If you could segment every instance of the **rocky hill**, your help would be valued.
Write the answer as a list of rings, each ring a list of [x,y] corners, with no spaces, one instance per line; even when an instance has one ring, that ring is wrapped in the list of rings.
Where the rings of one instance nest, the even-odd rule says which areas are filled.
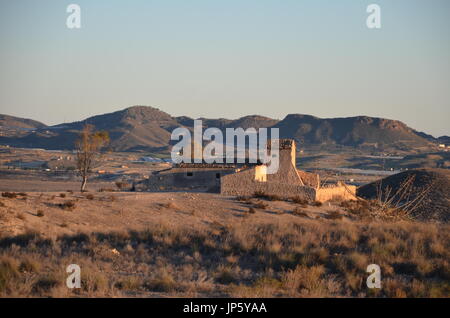
[[[156,108],[145,106],[133,106],[123,110],[91,117],[82,121],[48,127],[41,123],[30,120],[3,115],[0,118],[15,118],[6,120],[11,125],[15,124],[34,129],[24,134],[0,136],[0,144],[18,147],[27,147],[53,149],[72,149],[78,132],[85,123],[93,124],[98,130],[105,130],[109,132],[111,139],[111,149],[118,151],[135,151],[139,150],[152,151],[168,150],[171,132],[177,127],[183,126],[189,128],[193,127],[193,118],[184,116],[174,117]],[[280,129],[280,137],[291,138],[304,145],[339,145],[351,147],[368,147],[407,150],[430,146],[437,141],[424,136],[399,121],[364,116],[341,118],[328,118],[324,119],[308,115],[290,114],[281,121],[257,115],[247,116],[235,120],[202,118],[204,128],[215,127],[222,129],[241,127],[245,129],[250,128],[275,127]]]
[[[0,114],[0,129],[27,129],[42,128],[46,127],[46,125],[40,122],[34,120],[17,117],[6,115]]]

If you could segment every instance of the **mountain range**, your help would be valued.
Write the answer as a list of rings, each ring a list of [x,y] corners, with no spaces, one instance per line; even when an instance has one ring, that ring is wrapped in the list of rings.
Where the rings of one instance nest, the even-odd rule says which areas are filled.
[[[122,110],[91,117],[81,121],[49,126],[37,121],[5,115],[0,115],[0,144],[16,147],[54,149],[72,149],[79,132],[85,123],[93,124],[97,130],[108,130],[111,139],[110,148],[116,151],[165,151],[169,149],[171,132],[178,127],[185,127],[192,128],[194,119],[186,116],[175,117],[154,107],[146,106],[133,106]],[[396,120],[362,116],[339,118],[320,118],[308,115],[296,114],[289,114],[282,121],[262,116],[252,115],[233,120],[224,118],[216,119],[202,118],[204,129],[211,127],[216,127],[220,129],[241,127],[245,129],[250,127],[259,128],[279,128],[280,137],[294,139],[303,146],[318,146],[371,147],[375,149],[409,150],[427,147],[431,147],[450,138],[446,136],[436,138],[423,132],[419,132]]]

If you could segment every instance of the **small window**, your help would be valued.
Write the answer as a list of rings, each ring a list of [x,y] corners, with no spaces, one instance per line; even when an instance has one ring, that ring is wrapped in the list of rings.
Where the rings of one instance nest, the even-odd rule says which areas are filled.
[[[221,175],[220,173],[216,173],[216,179],[220,179]]]
[[[187,177],[192,177],[193,176],[193,172],[187,172],[186,176],[187,174]]]

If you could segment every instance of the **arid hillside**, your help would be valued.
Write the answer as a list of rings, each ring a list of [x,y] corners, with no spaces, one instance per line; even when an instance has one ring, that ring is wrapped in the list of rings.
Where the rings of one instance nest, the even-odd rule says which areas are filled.
[[[242,117],[234,120],[221,118],[215,119],[202,118],[205,129],[209,127],[214,127],[224,130],[228,128],[279,128],[281,138],[293,138],[300,144],[306,146],[314,146],[318,145],[332,147],[336,146],[373,149],[383,151],[408,151],[421,149],[428,150],[436,146],[438,140],[431,136],[417,132],[400,121],[364,116],[341,118],[320,118],[307,115],[289,114],[282,121],[255,115]],[[52,149],[73,149],[73,145],[79,131],[85,123],[93,124],[97,130],[105,130],[109,132],[111,139],[111,149],[118,151],[168,151],[170,143],[170,133],[177,127],[193,128],[193,119],[186,116],[174,117],[156,108],[145,106],[134,106],[115,112],[94,116],[79,122],[67,123],[49,127],[35,127],[40,129],[24,134],[0,136],[0,144],[21,147]]]
[[[360,215],[350,206],[337,201],[321,205],[315,202],[289,202],[256,198],[240,198],[226,197],[215,194],[94,192],[81,194],[68,192],[52,193],[35,193],[4,194],[0,201],[0,296],[64,297],[91,296],[136,296],[171,297],[175,296],[208,297],[216,296],[235,297],[450,297],[449,251],[450,237],[449,226],[403,220],[385,222]],[[81,267],[82,289],[70,290],[65,286],[66,268],[69,264],[77,264]],[[382,271],[382,290],[368,289],[365,283],[367,277],[366,268],[371,263],[379,264]]]
[[[417,219],[430,221],[450,222],[450,171],[442,169],[422,169],[406,171],[360,187],[357,192],[358,196],[369,199],[378,199],[383,202],[401,207],[406,207],[410,209],[411,215]]]

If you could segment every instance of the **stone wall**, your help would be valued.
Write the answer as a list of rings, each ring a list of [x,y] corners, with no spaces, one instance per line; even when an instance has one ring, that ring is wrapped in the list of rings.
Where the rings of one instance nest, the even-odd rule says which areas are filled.
[[[321,188],[316,191],[316,200],[322,202],[323,202],[335,199],[346,200],[356,200],[356,186],[348,185],[335,185],[337,186],[325,187]]]
[[[272,182],[287,183],[299,185],[303,185],[295,167],[292,163],[292,158],[290,155],[290,150],[281,150],[279,158],[279,167],[277,172],[273,174],[267,174],[267,181]]]
[[[317,190],[320,186],[320,179],[319,175],[314,173],[310,173],[297,169],[297,172],[304,184],[304,185],[312,187]]]
[[[293,184],[281,182],[273,182],[269,181],[265,182],[260,182],[255,180],[255,173],[254,169],[247,169],[247,170],[221,177],[221,194],[233,196],[252,196],[256,192],[262,192],[269,195],[276,195],[282,198],[287,199],[294,197],[299,197],[308,200],[314,200],[316,195],[315,189],[297,184]]]
[[[154,192],[161,191],[184,191],[195,190],[219,192],[221,179],[222,176],[234,172],[234,169],[198,169],[177,168],[161,173],[157,173],[150,176],[150,178],[145,180],[134,188],[138,191],[150,191]]]

